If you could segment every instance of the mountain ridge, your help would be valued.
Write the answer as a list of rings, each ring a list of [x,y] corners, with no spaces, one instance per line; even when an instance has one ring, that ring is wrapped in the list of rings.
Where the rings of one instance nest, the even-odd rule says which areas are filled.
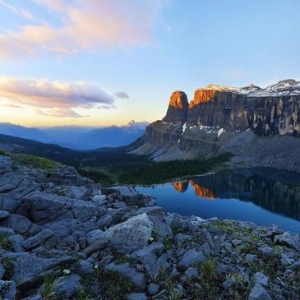
[[[74,126],[68,126],[38,127],[29,127],[8,123],[0,123],[0,133],[12,136],[29,139],[45,143],[55,144],[64,147],[76,150],[91,150],[104,147],[117,147],[127,145],[133,142],[141,136],[144,133],[145,127],[150,123],[146,122],[136,122],[132,120],[128,124],[120,126],[96,127]]]
[[[300,82],[292,79],[287,79],[265,88],[261,88],[252,84],[248,87],[233,89],[224,88],[219,90],[210,88],[197,89],[187,111],[187,117],[179,121],[178,116],[182,117],[184,115],[183,109],[169,106],[166,116],[161,120],[157,120],[149,125],[139,144],[131,151],[135,154],[146,154],[151,156],[153,160],[160,161],[178,159],[189,159],[201,156],[210,156],[228,151],[235,155],[234,161],[238,164],[245,163],[254,166],[259,165],[300,172],[300,161],[297,149],[300,145]]]

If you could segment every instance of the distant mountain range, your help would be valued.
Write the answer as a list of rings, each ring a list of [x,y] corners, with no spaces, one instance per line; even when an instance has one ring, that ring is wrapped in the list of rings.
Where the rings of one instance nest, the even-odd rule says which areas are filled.
[[[96,128],[94,127],[69,126],[65,126],[42,128],[30,128],[8,123],[0,123],[0,134],[2,134],[29,139],[45,143],[49,143],[72,149],[81,150],[90,150],[105,147],[117,147],[127,145],[133,142],[143,135],[146,127],[150,123],[146,122],[140,122],[130,121],[127,125],[121,126],[113,126]]]

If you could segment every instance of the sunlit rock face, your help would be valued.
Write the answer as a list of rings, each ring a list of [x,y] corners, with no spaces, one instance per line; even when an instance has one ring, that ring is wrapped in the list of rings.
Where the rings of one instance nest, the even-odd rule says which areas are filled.
[[[173,186],[175,189],[176,190],[181,193],[185,192],[187,190],[189,183],[187,180],[185,181],[181,181],[175,182],[174,181]]]
[[[187,126],[205,126],[217,129],[222,128],[229,131],[242,131],[251,128],[258,136],[267,136],[279,134],[279,135],[290,134],[296,136],[300,136],[300,82],[293,80],[284,80],[266,88],[262,89],[252,84],[250,86],[241,88],[225,87],[214,85],[210,85],[206,88],[195,90],[194,99],[190,102],[187,120]]]
[[[215,198],[215,197],[213,193],[209,188],[203,187],[194,180],[191,179],[190,182],[191,186],[194,188],[195,194],[196,195],[199,197],[201,197],[205,198],[209,200],[214,200]]]
[[[195,92],[194,99],[191,103],[188,114],[187,122],[187,126],[207,126],[218,129],[223,128],[227,130],[244,130],[249,128],[248,117],[248,110],[245,104],[246,96],[230,91],[221,91],[207,90],[203,90],[198,90]],[[210,98],[208,101],[208,95]]]
[[[187,117],[189,105],[187,98],[187,96],[184,92],[180,91],[176,91],[172,93],[172,94],[169,101],[169,104],[166,116],[163,119],[164,122],[176,123],[181,124],[185,123]]]
[[[196,90],[193,98],[189,104],[186,94],[181,91],[176,91],[171,95],[167,113],[164,118],[149,125],[142,140],[143,145],[139,144],[139,149],[132,153],[143,154],[152,154],[153,159],[167,160],[198,157],[200,155],[212,155],[224,150],[233,152],[238,149],[240,144],[233,147],[224,144],[230,139],[249,130],[257,137],[269,137],[288,136],[300,137],[300,82],[293,80],[285,80],[263,89],[252,84],[248,86],[240,88],[211,85]],[[270,149],[268,156],[272,151],[274,158],[271,165],[276,165],[276,149]],[[249,147],[253,144],[251,139],[243,142],[249,143]],[[254,151],[260,148],[259,143]]]

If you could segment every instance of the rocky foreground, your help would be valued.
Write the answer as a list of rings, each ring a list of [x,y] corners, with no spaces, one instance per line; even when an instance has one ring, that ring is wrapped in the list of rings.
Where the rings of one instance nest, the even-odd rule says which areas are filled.
[[[300,299],[300,239],[299,235],[281,231],[277,226],[259,227],[249,223],[215,219],[203,220],[198,217],[185,217],[175,214],[168,214],[155,204],[155,200],[148,196],[138,194],[135,190],[125,187],[103,188],[89,179],[80,177],[73,167],[60,166],[49,171],[35,169],[12,163],[10,157],[0,156],[0,299],[133,299],[137,300],[150,299],[296,299]]]

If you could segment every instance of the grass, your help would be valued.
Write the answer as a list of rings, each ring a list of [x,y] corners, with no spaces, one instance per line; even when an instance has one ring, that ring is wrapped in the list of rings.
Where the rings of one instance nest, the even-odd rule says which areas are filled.
[[[41,289],[40,294],[42,297],[42,299],[49,300],[53,300],[57,299],[57,296],[55,290],[57,283],[57,277],[53,275],[44,275],[43,278],[43,284]]]
[[[124,299],[124,295],[137,291],[137,287],[136,287],[132,284],[130,280],[125,277],[121,276],[116,272],[108,271],[104,272],[102,272],[99,277],[99,282],[101,286],[101,294],[105,297],[103,298],[109,300],[113,300]]]
[[[5,272],[3,278],[5,280],[10,280],[13,274],[14,270],[14,268],[13,259],[9,258],[2,258],[1,260],[1,264],[2,264],[5,270]]]
[[[0,247],[1,247],[5,250],[11,250],[13,249],[12,242],[8,240],[8,234],[4,233],[0,233]]]
[[[9,153],[9,156],[13,158],[14,161],[24,166],[26,166],[34,168],[50,170],[55,168],[61,165],[61,164],[49,159],[42,157],[35,156],[26,154],[16,153]]]

